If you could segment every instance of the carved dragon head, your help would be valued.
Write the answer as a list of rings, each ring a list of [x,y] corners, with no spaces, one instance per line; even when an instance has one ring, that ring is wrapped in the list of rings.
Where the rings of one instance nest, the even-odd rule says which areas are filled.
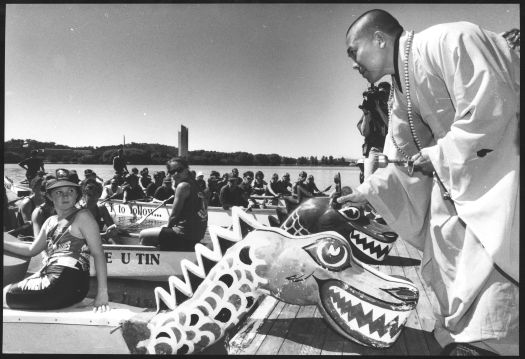
[[[148,352],[180,354],[201,351],[221,338],[245,316],[260,295],[268,294],[288,303],[300,305],[317,305],[325,320],[342,336],[364,345],[382,348],[391,346],[398,337],[410,313],[416,306],[419,295],[417,288],[408,280],[384,274],[355,259],[347,240],[333,230],[304,236],[294,236],[282,229],[263,226],[240,208],[233,208],[233,231],[219,227],[210,226],[210,233],[214,246],[212,250],[196,245],[197,264],[186,262],[182,263],[185,281],[170,278],[170,294],[158,287],[156,293],[158,306],[164,303],[169,310],[143,322],[137,330],[137,319],[133,319],[123,326],[124,337],[132,350],[137,351],[138,347],[146,348]],[[223,254],[214,266],[207,265],[203,257],[217,257],[218,252]],[[125,337],[130,333],[136,337],[131,340]],[[193,280],[188,273],[189,269],[193,274]],[[195,276],[203,277],[196,281]]]
[[[316,198],[311,198],[303,202],[288,216],[280,228],[284,229],[289,233],[295,235],[303,235],[331,230],[335,231],[348,240],[351,244],[354,256],[363,261],[368,262],[382,262],[388,254],[398,236],[390,228],[386,223],[377,221],[371,214],[365,214],[364,208],[349,206],[336,209],[331,206],[329,197],[318,197]]]

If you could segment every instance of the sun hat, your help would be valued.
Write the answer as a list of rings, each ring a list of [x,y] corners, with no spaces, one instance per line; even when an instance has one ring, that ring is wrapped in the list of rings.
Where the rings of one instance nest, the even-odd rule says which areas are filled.
[[[56,188],[69,186],[78,188],[81,187],[77,184],[64,179],[50,179],[46,181],[46,192]]]

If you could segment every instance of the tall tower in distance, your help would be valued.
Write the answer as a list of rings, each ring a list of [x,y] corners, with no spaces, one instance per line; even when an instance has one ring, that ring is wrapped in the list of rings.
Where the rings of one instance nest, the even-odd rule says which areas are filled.
[[[178,133],[178,156],[183,158],[187,158],[188,154],[188,128],[183,125],[181,125],[181,129]]]

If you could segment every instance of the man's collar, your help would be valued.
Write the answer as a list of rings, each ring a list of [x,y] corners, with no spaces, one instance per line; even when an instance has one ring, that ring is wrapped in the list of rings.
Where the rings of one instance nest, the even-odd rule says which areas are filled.
[[[394,76],[395,84],[401,93],[402,93],[402,88],[400,82],[400,78],[398,68],[399,45],[400,39],[404,31],[405,30],[402,30],[396,37],[394,44],[394,69],[395,71]]]

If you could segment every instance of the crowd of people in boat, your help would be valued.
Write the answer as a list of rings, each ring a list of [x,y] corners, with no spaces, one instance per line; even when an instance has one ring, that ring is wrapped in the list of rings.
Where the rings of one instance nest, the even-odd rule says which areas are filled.
[[[301,170],[297,180],[292,184],[289,173],[285,173],[280,180],[277,173],[273,174],[270,182],[265,182],[263,171],[245,171],[241,177],[237,168],[222,175],[214,170],[205,181],[203,173],[190,170],[187,160],[175,157],[167,162],[166,171],[156,171],[150,177],[148,168],[119,171],[111,178],[105,181],[89,168],[84,171],[84,178],[80,179],[76,170],[60,168],[51,173],[46,173],[41,169],[27,177],[32,194],[19,200],[15,224],[4,226],[10,235],[18,237],[19,241],[4,241],[4,250],[23,256],[32,257],[44,251],[44,266],[32,276],[4,288],[4,304],[11,308],[28,309],[49,309],[67,306],[85,297],[89,283],[89,253],[93,255],[99,288],[95,301],[95,308],[102,311],[107,309],[107,272],[101,243],[116,243],[121,230],[115,224],[104,202],[113,199],[120,199],[125,202],[150,200],[162,203],[173,203],[167,225],[140,230],[139,239],[141,244],[158,246],[160,250],[192,250],[195,244],[203,239],[207,225],[207,205],[215,205],[228,209],[233,206],[251,207],[262,204],[255,200],[271,201],[281,197],[286,199],[288,204],[297,204],[306,198],[322,195],[333,187],[333,193],[337,188],[338,182],[320,192],[312,176]]]
[[[89,168],[84,171],[84,178],[80,179],[76,170],[60,168],[53,173],[45,173],[41,169],[35,173],[28,174],[29,184],[32,194],[19,200],[16,222],[9,227],[17,227],[16,233],[30,240],[38,233],[43,222],[54,213],[52,201],[46,197],[46,185],[50,180],[65,179],[80,186],[82,196],[77,206],[88,208],[95,217],[103,239],[110,241],[115,232],[115,225],[105,206],[99,204],[112,199],[121,200],[125,203],[132,201],[145,201],[173,203],[176,185],[166,171],[154,171],[152,176],[146,166],[141,170],[135,167],[129,172],[125,166],[122,171],[116,170],[114,176],[106,181]],[[337,178],[333,178],[335,183],[321,190],[317,186],[313,175],[300,171],[297,179],[292,183],[288,171],[279,178],[278,173],[273,173],[268,183],[264,174],[261,170],[255,172],[248,170],[240,176],[237,167],[229,172],[221,174],[213,169],[206,180],[203,173],[190,170],[189,174],[196,182],[206,201],[207,206],[220,207],[227,210],[234,206],[261,208],[272,205],[277,205],[280,197],[288,209],[310,197],[328,195],[336,191],[338,187]]]

